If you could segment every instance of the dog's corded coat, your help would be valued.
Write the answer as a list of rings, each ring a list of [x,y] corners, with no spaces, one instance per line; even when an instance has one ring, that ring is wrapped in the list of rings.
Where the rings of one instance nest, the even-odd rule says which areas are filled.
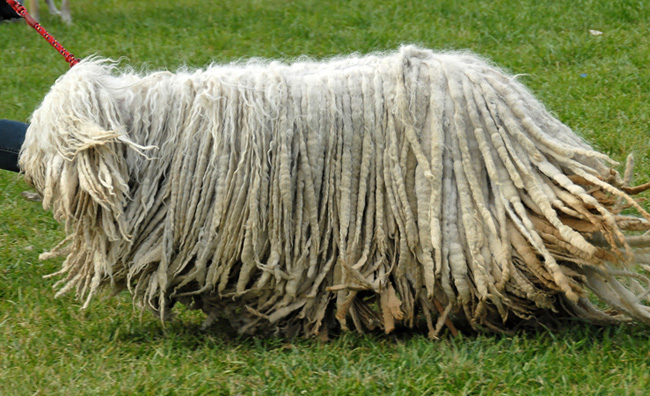
[[[514,78],[470,54],[440,53],[408,46],[396,53],[345,57],[323,62],[246,62],[191,71],[144,73],[117,70],[112,63],[98,59],[84,60],[59,79],[33,116],[19,163],[27,178],[43,195],[44,203],[65,226],[68,238],[47,256],[65,254],[60,293],[72,290],[89,300],[100,288],[129,289],[136,301],[164,315],[177,300],[207,313],[209,322],[223,316],[244,333],[270,329],[286,334],[316,335],[332,327],[393,330],[397,325],[415,326],[421,318],[435,336],[445,319],[469,322],[474,328],[507,330],[521,322],[551,312],[569,313],[595,322],[634,321],[650,322],[648,270],[650,238],[640,233],[650,228],[650,217],[627,192],[633,192],[611,167],[613,161],[592,149],[552,115]],[[624,207],[637,213],[622,215]]]

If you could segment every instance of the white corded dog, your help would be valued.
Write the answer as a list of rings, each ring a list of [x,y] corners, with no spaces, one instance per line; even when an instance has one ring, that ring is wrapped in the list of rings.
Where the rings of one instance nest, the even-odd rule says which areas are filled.
[[[209,321],[224,315],[242,332],[265,331],[306,335],[323,334],[329,327],[391,330],[400,325],[411,327],[424,320],[434,337],[446,319],[470,323],[474,328],[500,331],[558,312],[597,322],[639,321],[650,324],[649,292],[650,248],[650,216],[629,194],[636,192],[611,168],[612,160],[591,148],[551,114],[514,78],[470,54],[440,53],[409,46],[396,53],[343,57],[323,62],[254,62],[212,66],[204,70],[142,74],[118,71],[109,61],[85,59],[60,78],[33,115],[19,163],[27,179],[43,196],[43,202],[65,226],[68,237],[52,254],[65,255],[61,293],[72,289],[88,299],[101,288],[131,290],[134,300],[164,316],[177,301],[205,312]]]

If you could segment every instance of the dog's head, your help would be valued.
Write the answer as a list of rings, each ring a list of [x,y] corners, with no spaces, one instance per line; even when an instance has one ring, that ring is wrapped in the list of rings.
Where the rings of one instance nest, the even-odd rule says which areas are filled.
[[[91,59],[84,61],[72,68],[56,82],[32,116],[20,156],[19,163],[27,182],[35,187],[42,195],[44,208],[51,208],[57,221],[73,221],[89,211],[91,206],[101,213],[105,221],[112,221],[121,229],[123,207],[129,194],[128,169],[125,158],[125,152],[131,142],[128,136],[122,114],[123,101],[119,96],[120,89],[117,79],[112,75],[113,63]]]

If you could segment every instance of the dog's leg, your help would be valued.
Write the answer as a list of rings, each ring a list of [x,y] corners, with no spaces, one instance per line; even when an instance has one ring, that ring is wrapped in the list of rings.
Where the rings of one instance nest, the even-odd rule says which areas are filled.
[[[46,0],[46,2],[49,12],[53,15],[61,15],[61,14],[54,3],[53,0]]]
[[[70,11],[69,2],[68,0],[64,0],[62,1],[61,10],[61,17],[64,22],[68,24],[72,23],[71,15]]]
[[[39,5],[38,0],[30,0],[29,5],[29,12],[36,21],[39,21],[40,19]]]
[[[65,23],[69,24],[72,22],[71,17],[70,9],[68,0],[63,0],[61,6],[61,10],[59,11],[56,6],[53,0],[45,0],[50,13],[53,15],[59,15]],[[38,0],[29,0],[34,4],[35,4],[38,9]]]

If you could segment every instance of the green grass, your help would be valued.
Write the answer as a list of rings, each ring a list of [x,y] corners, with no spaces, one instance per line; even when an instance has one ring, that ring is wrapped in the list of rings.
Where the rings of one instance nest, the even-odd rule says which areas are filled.
[[[280,340],[273,338],[237,338],[223,325],[199,332],[200,315],[180,309],[177,320],[165,326],[149,315],[133,311],[128,295],[94,300],[85,312],[73,296],[53,297],[55,279],[42,279],[59,268],[61,260],[39,262],[38,255],[63,237],[62,229],[38,203],[24,201],[20,193],[28,188],[16,174],[0,171],[0,395],[245,394],[504,394],[614,394],[645,395],[650,387],[650,328],[642,327],[595,328],[577,322],[557,331],[541,330],[509,336],[468,335],[431,342],[421,335],[390,336],[346,334],[326,344],[315,340]],[[41,23],[77,56],[98,55],[120,59],[138,69],[175,69],[182,65],[198,66],[252,57],[293,58],[302,55],[322,58],[338,54],[395,49],[404,42],[438,49],[469,49],[486,57],[520,77],[557,116],[598,148],[621,162],[630,151],[636,153],[636,182],[650,181],[650,34],[650,4],[644,1],[603,0],[555,1],[404,0],[400,1],[358,0],[244,0],[159,2],[155,1],[99,0],[73,3],[74,26],[67,26],[45,12]],[[59,75],[68,69],[64,61],[38,34],[22,24],[1,24],[0,35],[0,118],[26,120]],[[604,32],[599,36],[590,35],[589,28]]]

